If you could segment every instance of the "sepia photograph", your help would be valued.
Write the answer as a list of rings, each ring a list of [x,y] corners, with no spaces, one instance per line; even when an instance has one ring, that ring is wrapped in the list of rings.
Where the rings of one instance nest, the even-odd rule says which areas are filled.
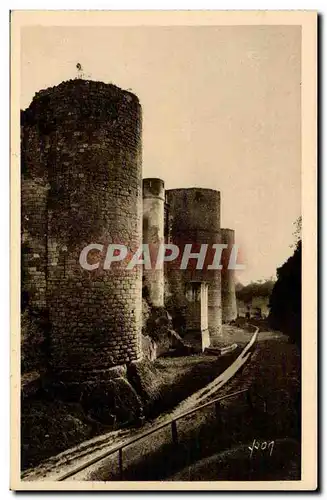
[[[315,490],[317,486],[317,440],[316,181],[316,16],[315,11],[144,11],[12,11],[11,16],[11,347],[11,488],[19,490]]]

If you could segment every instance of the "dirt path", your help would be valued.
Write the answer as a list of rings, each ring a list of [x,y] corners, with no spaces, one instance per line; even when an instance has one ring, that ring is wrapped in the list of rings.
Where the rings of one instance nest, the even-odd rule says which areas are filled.
[[[118,445],[147,433],[149,431],[168,422],[179,414],[184,412],[200,404],[205,400],[217,394],[217,391],[223,387],[247,361],[250,355],[250,350],[258,334],[252,334],[252,339],[249,345],[245,347],[240,355],[234,363],[211,383],[207,386],[188,398],[173,411],[160,416],[152,422],[148,422],[141,428],[132,428],[111,432],[97,437],[87,441],[50,459],[31,470],[25,471],[22,476],[22,480],[51,480],[56,481],[71,470],[77,468],[90,459],[95,459],[100,457]]]
[[[276,464],[284,456],[283,443],[292,441],[296,449],[300,449],[296,394],[299,382],[299,354],[296,347],[285,342],[285,337],[268,332],[264,332],[259,341],[249,363],[244,364],[240,371],[223,386],[219,390],[219,396],[242,389],[249,389],[257,395],[257,399],[252,398],[253,406],[249,404],[244,394],[223,400],[219,410],[220,417],[217,421],[216,405],[209,405],[197,412],[179,419],[177,425],[178,445],[173,447],[171,426],[166,427],[125,449],[123,453],[123,480],[147,481],[152,480],[163,480],[180,470],[188,463],[193,463],[202,458],[221,451],[231,449],[241,443],[246,447],[255,439],[265,441],[276,441],[275,459],[271,461],[271,474],[281,475],[279,479],[290,478],[291,471],[279,469]],[[73,480],[89,480],[98,481],[115,480],[119,477],[117,469],[117,456],[104,460],[75,476]],[[294,457],[296,475],[300,469],[300,456],[298,452]],[[232,471],[236,480],[241,472],[236,465]],[[175,417],[179,414],[176,410],[167,417]],[[218,394],[212,394],[206,399],[211,399]]]

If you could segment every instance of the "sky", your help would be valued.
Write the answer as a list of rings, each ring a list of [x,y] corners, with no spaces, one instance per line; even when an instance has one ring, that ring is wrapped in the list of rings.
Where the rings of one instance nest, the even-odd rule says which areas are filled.
[[[301,26],[221,26],[91,27],[29,26],[21,29],[21,109],[28,107],[35,93],[40,90],[78,76],[76,64],[82,64],[84,78],[112,83],[133,92],[139,97],[143,112],[143,177],[158,177],[164,179],[166,188],[193,187],[213,188],[222,192],[221,226],[235,229],[235,237],[245,263],[245,270],[238,272],[238,279],[244,284],[274,276],[277,268],[292,254],[294,223],[301,213]]]

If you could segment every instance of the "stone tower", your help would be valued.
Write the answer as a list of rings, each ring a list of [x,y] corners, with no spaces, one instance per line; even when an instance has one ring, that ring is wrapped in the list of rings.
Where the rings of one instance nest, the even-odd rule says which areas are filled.
[[[43,310],[48,314],[50,329],[50,349],[52,369],[60,380],[86,380],[105,372],[111,367],[128,363],[141,358],[141,304],[142,282],[140,265],[131,272],[119,266],[106,270],[102,267],[108,243],[125,244],[132,254],[141,244],[142,226],[141,124],[141,107],[136,96],[113,85],[83,80],[71,80],[36,94],[30,106],[22,113],[22,229],[23,297],[30,310]],[[79,263],[81,251],[92,242],[100,245],[98,249],[88,253],[88,264],[99,264],[95,270],[84,270]]]
[[[196,248],[200,249],[201,244],[208,244],[210,249],[211,244],[220,243],[220,192],[212,189],[192,188],[185,189],[174,189],[166,191],[166,197],[169,214],[169,223],[170,231],[169,240],[180,248],[181,254],[186,244],[192,244]],[[189,266],[186,270],[176,269],[171,265],[167,272],[170,290],[176,296],[176,302],[182,304],[185,296],[185,290],[189,282],[202,282],[208,284],[208,297],[207,301],[208,315],[208,324],[211,346],[220,338],[222,321],[221,314],[221,281],[220,270],[197,269],[193,266]]]
[[[222,297],[222,318],[224,323],[231,321],[236,319],[237,315],[237,309],[235,285],[235,270],[227,268],[230,254],[232,247],[235,242],[235,231],[231,229],[227,229],[223,228],[225,229],[221,229],[221,243],[229,245],[223,253],[223,258],[224,264],[221,277],[222,279],[221,283]]]
[[[164,209],[165,197],[164,180],[153,178],[147,178],[143,180],[143,243],[148,245],[151,258],[151,269],[147,269],[143,266],[143,287],[147,287],[148,299],[151,304],[156,307],[164,307],[164,270],[163,266],[159,269],[155,269],[160,244],[164,244]]]

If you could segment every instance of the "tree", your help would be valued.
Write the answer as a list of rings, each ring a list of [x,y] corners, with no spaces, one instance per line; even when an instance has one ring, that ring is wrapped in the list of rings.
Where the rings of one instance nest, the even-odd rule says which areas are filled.
[[[245,286],[240,283],[236,284],[236,293],[237,299],[242,301],[245,303],[250,303],[254,297],[268,297],[271,295],[275,282],[273,279],[269,279],[264,281],[252,282]]]
[[[277,280],[272,292],[270,300],[270,311],[269,322],[273,328],[281,331],[289,336],[290,340],[300,346],[301,344],[301,326],[302,304],[302,268],[302,252],[301,229],[301,219],[296,220],[296,230],[294,234],[295,238],[295,249],[293,254],[281,267],[277,269]]]

